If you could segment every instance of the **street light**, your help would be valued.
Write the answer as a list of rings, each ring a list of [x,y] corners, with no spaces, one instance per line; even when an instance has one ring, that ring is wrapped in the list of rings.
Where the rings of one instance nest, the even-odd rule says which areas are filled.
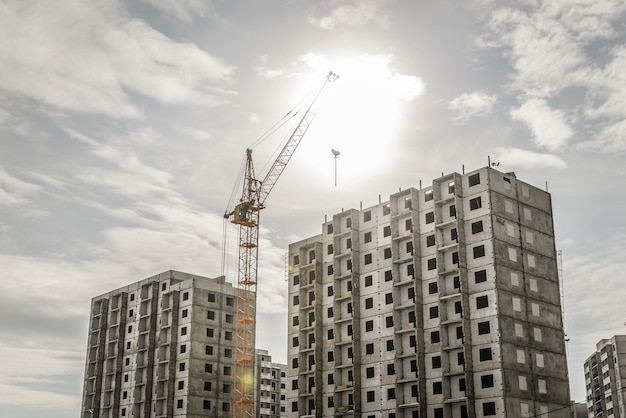
[[[335,186],[337,186],[337,158],[340,156],[341,152],[333,148],[332,150],[331,148],[331,152],[335,160]]]

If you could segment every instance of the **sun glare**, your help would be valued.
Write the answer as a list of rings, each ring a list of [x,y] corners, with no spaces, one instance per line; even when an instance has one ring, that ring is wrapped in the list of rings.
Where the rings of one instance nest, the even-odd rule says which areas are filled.
[[[323,62],[318,58],[314,65],[323,69],[322,65],[340,75],[334,86],[326,90],[315,123],[315,130],[321,133],[314,146],[307,146],[307,161],[320,167],[320,161],[326,162],[332,160],[331,149],[339,150],[341,154],[338,164],[342,182],[368,178],[377,173],[377,167],[382,168],[395,142],[402,107],[419,95],[424,88],[420,78],[398,74],[389,68],[390,56],[361,56],[354,59],[331,62]]]

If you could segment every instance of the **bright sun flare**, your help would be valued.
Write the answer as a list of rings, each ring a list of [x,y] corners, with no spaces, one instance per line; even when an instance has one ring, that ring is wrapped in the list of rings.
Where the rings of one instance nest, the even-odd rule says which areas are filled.
[[[316,62],[314,67],[329,68],[341,76],[334,85],[326,90],[315,123],[316,132],[322,132],[321,138],[316,139],[315,146],[306,146],[307,152],[306,160],[319,167],[321,162],[327,162],[332,156],[330,150],[334,148],[341,152],[339,164],[343,180],[363,179],[376,174],[375,168],[381,165],[394,143],[400,115],[401,106],[419,95],[423,90],[423,84],[419,78],[400,74],[389,69],[389,56],[362,56],[355,59],[332,62]]]

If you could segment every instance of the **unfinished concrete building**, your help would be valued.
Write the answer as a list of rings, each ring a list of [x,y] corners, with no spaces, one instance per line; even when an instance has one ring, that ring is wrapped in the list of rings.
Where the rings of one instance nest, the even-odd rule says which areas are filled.
[[[437,178],[426,188],[404,190],[390,196],[389,200],[364,209],[342,211],[322,225],[322,233],[289,246],[289,339],[287,374],[287,417],[351,416],[368,418],[433,417],[569,417],[570,401],[550,194],[516,179],[515,175],[485,168],[466,174],[455,173]]]
[[[588,418],[614,418],[626,416],[626,335],[616,335],[609,339],[603,339],[597,343],[595,353],[588,357],[584,364],[586,387]]]
[[[168,271],[96,297],[92,299],[81,414],[81,418],[154,417],[231,417],[233,398],[234,344],[237,290],[222,277],[213,279],[175,271]]]

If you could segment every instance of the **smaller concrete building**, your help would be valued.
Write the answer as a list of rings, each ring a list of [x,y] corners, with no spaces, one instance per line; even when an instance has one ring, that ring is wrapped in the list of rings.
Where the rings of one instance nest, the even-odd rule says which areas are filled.
[[[597,343],[595,353],[588,357],[584,364],[587,400],[587,412],[589,418],[599,418],[626,417],[625,397],[626,393],[626,335],[616,335],[609,339],[603,339]]]
[[[272,363],[272,358],[267,350],[256,349],[257,357],[255,365],[255,378],[256,388],[255,392],[256,408],[256,417],[261,418],[276,418],[285,416],[286,406],[285,394],[286,380],[286,364]]]
[[[572,405],[572,413],[571,417],[574,418],[588,418],[587,409],[586,405],[583,403],[577,403]]]

